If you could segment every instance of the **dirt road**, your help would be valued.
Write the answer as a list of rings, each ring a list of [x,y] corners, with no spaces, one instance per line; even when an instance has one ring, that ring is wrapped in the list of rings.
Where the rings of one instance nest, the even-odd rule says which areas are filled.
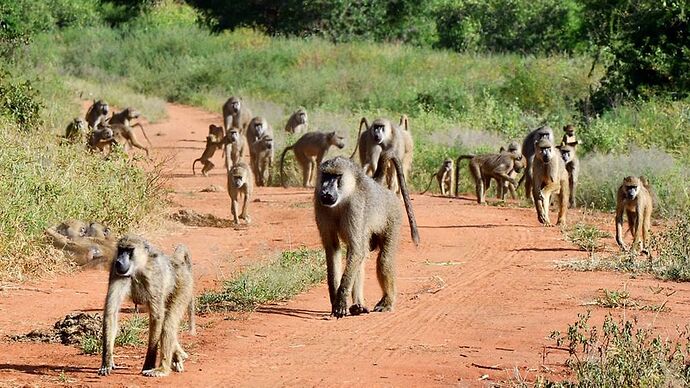
[[[182,333],[181,340],[191,357],[184,373],[175,373],[163,381],[140,377],[144,348],[116,348],[116,363],[123,367],[106,379],[96,376],[101,356],[83,355],[78,348],[54,344],[11,343],[4,336],[48,327],[68,313],[78,311],[101,311],[107,284],[107,273],[98,271],[82,272],[0,292],[0,385],[82,385],[151,386],[160,384],[182,386],[358,386],[481,386],[510,378],[516,371],[527,379],[559,370],[565,355],[561,352],[543,353],[543,345],[554,344],[547,338],[552,330],[565,331],[581,311],[593,310],[594,320],[600,322],[605,314],[636,316],[642,325],[654,327],[660,334],[673,337],[676,324],[684,325],[689,312],[690,284],[660,283],[677,291],[668,302],[669,312],[659,313],[602,309],[588,304],[596,297],[598,289],[626,289],[639,301],[659,305],[666,299],[649,288],[661,284],[651,277],[599,272],[581,273],[557,270],[553,262],[586,256],[565,240],[558,228],[541,228],[532,209],[479,206],[469,196],[457,199],[412,195],[423,242],[417,249],[411,244],[406,224],[397,264],[398,301],[394,313],[377,313],[337,320],[329,318],[330,308],[325,283],[286,303],[267,306],[241,320],[221,313],[200,317],[197,337]],[[187,243],[193,254],[198,293],[205,289],[220,287],[218,282],[249,264],[270,258],[281,250],[303,246],[320,247],[310,204],[311,192],[302,189],[260,188],[255,193],[260,202],[251,203],[253,225],[246,229],[188,227],[173,222],[145,231],[148,238],[168,252],[178,243]],[[146,127],[158,157],[170,156],[171,214],[182,207],[230,219],[229,199],[226,192],[199,192],[212,184],[224,189],[225,177],[220,155],[210,177],[191,176],[191,163],[201,152],[209,123],[221,123],[219,115],[184,106],[169,105],[169,120]],[[365,292],[370,306],[381,296],[370,259]],[[571,220],[579,219],[578,212],[570,212]]]

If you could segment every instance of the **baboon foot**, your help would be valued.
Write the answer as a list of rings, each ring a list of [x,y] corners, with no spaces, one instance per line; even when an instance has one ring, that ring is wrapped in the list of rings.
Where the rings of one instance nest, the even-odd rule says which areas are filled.
[[[368,308],[367,307],[360,304],[355,304],[349,307],[349,314],[354,316],[356,315],[367,314],[370,312]]]
[[[565,219],[558,219],[557,223],[556,224],[556,225],[565,227],[566,226],[566,222]]]
[[[247,223],[245,224],[249,224],[251,223],[251,219],[248,215],[247,215],[240,216],[240,219],[242,219]]]
[[[164,377],[169,375],[170,371],[160,367],[154,369],[146,370],[142,371],[142,375],[149,377]]]
[[[202,170],[202,174],[204,177],[208,177],[208,173],[203,171]]]
[[[377,312],[388,312],[393,310],[393,303],[389,298],[384,296],[377,304],[372,311]]]
[[[341,297],[336,300],[336,302],[332,307],[332,315],[338,318],[345,317],[343,316],[347,315],[348,310],[347,303],[346,299]]]
[[[113,364],[109,366],[102,366],[99,368],[98,375],[101,376],[109,376],[113,369],[117,369],[117,365]]]

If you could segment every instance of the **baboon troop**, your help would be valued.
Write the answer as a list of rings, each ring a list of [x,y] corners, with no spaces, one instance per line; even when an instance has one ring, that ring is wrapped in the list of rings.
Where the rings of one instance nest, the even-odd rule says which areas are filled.
[[[228,168],[227,175],[227,188],[231,201],[231,209],[234,223],[238,226],[240,218],[248,224],[250,223],[250,218],[248,214],[248,203],[252,195],[253,187],[253,181],[248,166],[243,162],[241,161]],[[240,197],[241,194],[243,199],[242,212],[238,217],[238,204]]]
[[[369,312],[364,299],[364,259],[368,252],[379,248],[376,264],[378,280],[384,294],[375,306],[373,311],[391,311],[394,307],[396,295],[394,258],[398,243],[402,219],[397,196],[366,175],[362,169],[349,159],[341,157],[336,157],[322,163],[319,168],[314,195],[314,208],[316,221],[322,243],[326,253],[328,285],[333,317],[339,318],[348,314],[357,315]],[[396,155],[389,155],[396,171],[399,185],[403,194],[414,241],[418,243],[419,239],[413,212],[404,178],[402,165]],[[341,262],[341,238],[347,247],[344,271]],[[382,175],[376,177],[382,179]],[[352,300],[348,302],[350,295]]]
[[[305,131],[308,131],[308,118],[307,113],[305,108],[301,107],[293,113],[289,118],[286,124],[285,129],[286,133],[298,134]]]
[[[292,150],[298,163],[302,169],[303,176],[302,187],[311,187],[315,184],[316,172],[325,155],[332,145],[342,150],[345,146],[344,138],[334,132],[308,132],[301,136],[293,145],[285,147],[281,156],[280,164],[281,184],[287,188],[284,177],[284,159],[287,152]]]
[[[116,367],[114,361],[114,346],[118,323],[118,314],[124,298],[129,295],[135,304],[148,306],[149,315],[149,334],[147,350],[142,372],[145,377],[166,377],[171,371],[182,372],[184,368],[184,361],[189,357],[178,342],[178,333],[181,321],[185,313],[189,313],[190,332],[195,333],[193,282],[191,256],[187,247],[183,245],[178,246],[172,256],[168,256],[140,236],[128,235],[119,239],[117,243],[117,251],[111,267],[103,315],[102,344],[102,362],[98,374],[107,377]]]
[[[377,170],[380,156],[384,152],[390,152],[401,161],[405,178],[407,177],[412,163],[414,143],[409,129],[407,116],[401,116],[399,125],[395,125],[386,119],[381,118],[375,119],[370,126],[365,117],[361,118],[358,136],[358,141],[352,156],[359,150],[359,156],[362,167],[367,175],[371,176]],[[395,176],[395,172],[390,160],[384,167],[384,174],[386,179],[387,187],[392,190],[399,193],[399,188]],[[365,131],[361,132],[364,125]]]
[[[452,196],[453,189],[454,171],[454,164],[452,159],[446,158],[437,172],[430,177],[429,183],[426,188],[421,194],[425,194],[430,188],[433,182],[433,179],[436,178],[439,186],[439,190],[443,196]]]
[[[552,194],[558,194],[559,209],[557,225],[564,225],[566,221],[566,216],[569,198],[569,183],[568,174],[563,161],[560,156],[556,154],[556,150],[551,141],[546,138],[543,138],[535,144],[535,155],[532,167],[532,195],[536,210],[539,222],[546,226],[552,226],[549,216],[550,201]]]
[[[616,231],[616,242],[622,250],[627,251],[628,247],[623,240],[623,215],[626,213],[629,229],[633,237],[632,248],[634,252],[639,248],[641,252],[648,253],[651,222],[651,217],[653,209],[653,204],[650,185],[645,177],[626,176],[623,180],[622,185],[618,188],[616,198],[616,213],[615,217]]]

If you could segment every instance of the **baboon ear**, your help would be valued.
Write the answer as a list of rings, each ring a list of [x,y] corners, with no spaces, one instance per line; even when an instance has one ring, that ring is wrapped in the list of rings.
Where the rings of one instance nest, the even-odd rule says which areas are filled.
[[[499,152],[504,152],[505,150],[506,149],[502,146],[501,145]]]
[[[148,253],[150,253],[152,252],[152,248],[148,241],[144,240],[143,245],[145,249]]]

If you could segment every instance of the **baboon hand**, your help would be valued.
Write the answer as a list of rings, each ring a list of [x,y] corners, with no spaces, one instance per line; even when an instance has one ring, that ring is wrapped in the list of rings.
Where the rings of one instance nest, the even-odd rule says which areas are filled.
[[[349,313],[354,316],[356,315],[367,314],[369,313],[369,309],[365,306],[360,304],[353,304],[349,309]]]
[[[147,370],[142,371],[142,375],[149,377],[164,377],[169,375],[169,371],[166,371],[161,368],[157,368],[153,369]]]

